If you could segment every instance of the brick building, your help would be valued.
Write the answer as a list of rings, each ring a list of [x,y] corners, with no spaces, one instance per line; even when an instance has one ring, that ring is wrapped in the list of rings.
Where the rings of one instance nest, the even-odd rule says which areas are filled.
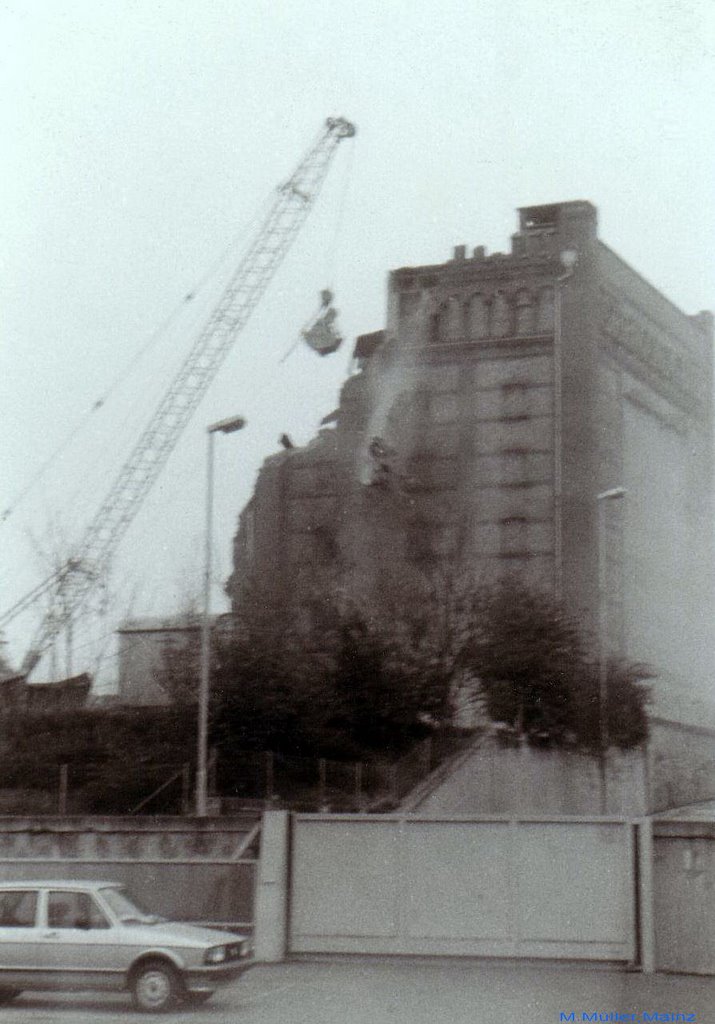
[[[521,209],[509,255],[456,247],[452,260],[438,265],[403,268],[390,273],[386,329],[356,339],[355,370],[343,387],[339,406],[310,445],[271,456],[261,470],[253,497],[241,515],[228,590],[237,609],[249,588],[286,613],[305,590],[331,579],[365,594],[377,609],[390,586],[404,589],[430,573],[470,571],[485,581],[512,575],[555,591],[595,635],[599,609],[599,550],[603,557],[608,642],[612,650],[656,666],[662,698],[695,693],[706,696],[711,683],[713,477],[712,473],[713,325],[711,313],[685,315],[597,237],[597,211],[590,203],[579,201]],[[626,489],[622,499],[597,501],[597,494],[615,488]],[[599,545],[599,515],[605,538]]]

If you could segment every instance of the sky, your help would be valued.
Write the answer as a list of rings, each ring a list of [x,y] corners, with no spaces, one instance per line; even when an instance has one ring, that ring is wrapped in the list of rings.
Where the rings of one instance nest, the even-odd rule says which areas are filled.
[[[356,139],[340,144],[315,209],[198,409],[114,558],[99,616],[75,639],[71,669],[96,671],[100,688],[112,689],[118,672],[113,632],[120,619],[180,612],[201,597],[207,424],[229,416],[246,416],[246,430],[217,438],[212,608],[226,609],[221,586],[231,569],[231,539],[261,463],[284,431],[302,444],[336,405],[355,335],[384,326],[387,272],[398,266],[443,262],[457,243],[507,251],[517,206],[586,198],[599,208],[599,236],[686,312],[715,307],[715,189],[715,6],[708,0],[368,0],[265,3],[257,0],[0,0],[1,223],[0,458],[0,612],[8,609],[72,551],[210,312],[276,187],[288,177],[329,116],[344,115],[357,125]],[[325,286],[333,288],[345,344],[337,354],[322,359],[296,343]],[[6,627],[7,657],[20,662],[42,611],[37,607]]]

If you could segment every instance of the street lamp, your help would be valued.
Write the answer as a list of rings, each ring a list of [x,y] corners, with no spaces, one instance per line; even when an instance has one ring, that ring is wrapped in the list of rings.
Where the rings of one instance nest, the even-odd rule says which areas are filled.
[[[563,306],[564,286],[573,276],[578,260],[578,252],[573,249],[566,249],[560,253],[560,261],[565,271],[556,278],[554,293],[553,389],[554,408],[553,415],[553,445],[554,449],[553,470],[553,503],[554,511],[553,520],[554,542],[554,590],[557,600],[561,601],[563,597],[563,448]]]
[[[597,556],[598,560],[598,671],[599,693],[599,730],[601,785],[601,812],[606,814],[607,802],[606,758],[609,741],[608,716],[608,630],[607,597],[606,508],[606,502],[626,497],[626,488],[616,487],[604,491],[596,495],[598,514]]]
[[[207,815],[207,758],[211,647],[210,602],[211,586],[212,534],[214,477],[214,437],[216,433],[230,434],[244,428],[246,420],[242,417],[235,417],[222,420],[207,427],[207,442],[206,514],[205,533],[204,581],[198,710],[197,761],[196,784],[196,815],[203,817]]]

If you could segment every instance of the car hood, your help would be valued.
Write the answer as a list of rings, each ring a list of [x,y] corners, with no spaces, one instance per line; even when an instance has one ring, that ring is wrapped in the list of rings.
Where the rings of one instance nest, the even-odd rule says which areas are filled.
[[[128,936],[131,932],[132,937],[152,945],[177,945],[195,947],[207,947],[239,942],[245,940],[246,936],[239,934],[226,932],[189,924],[169,922],[159,922],[155,924],[128,924],[121,926]]]

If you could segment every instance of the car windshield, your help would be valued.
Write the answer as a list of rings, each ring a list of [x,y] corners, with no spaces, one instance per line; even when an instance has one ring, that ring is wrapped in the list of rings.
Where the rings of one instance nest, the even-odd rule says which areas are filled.
[[[100,890],[103,898],[114,914],[122,923],[130,923],[153,924],[163,920],[157,915],[148,913],[137,907],[135,903],[130,900],[123,891],[117,888],[105,888]]]

